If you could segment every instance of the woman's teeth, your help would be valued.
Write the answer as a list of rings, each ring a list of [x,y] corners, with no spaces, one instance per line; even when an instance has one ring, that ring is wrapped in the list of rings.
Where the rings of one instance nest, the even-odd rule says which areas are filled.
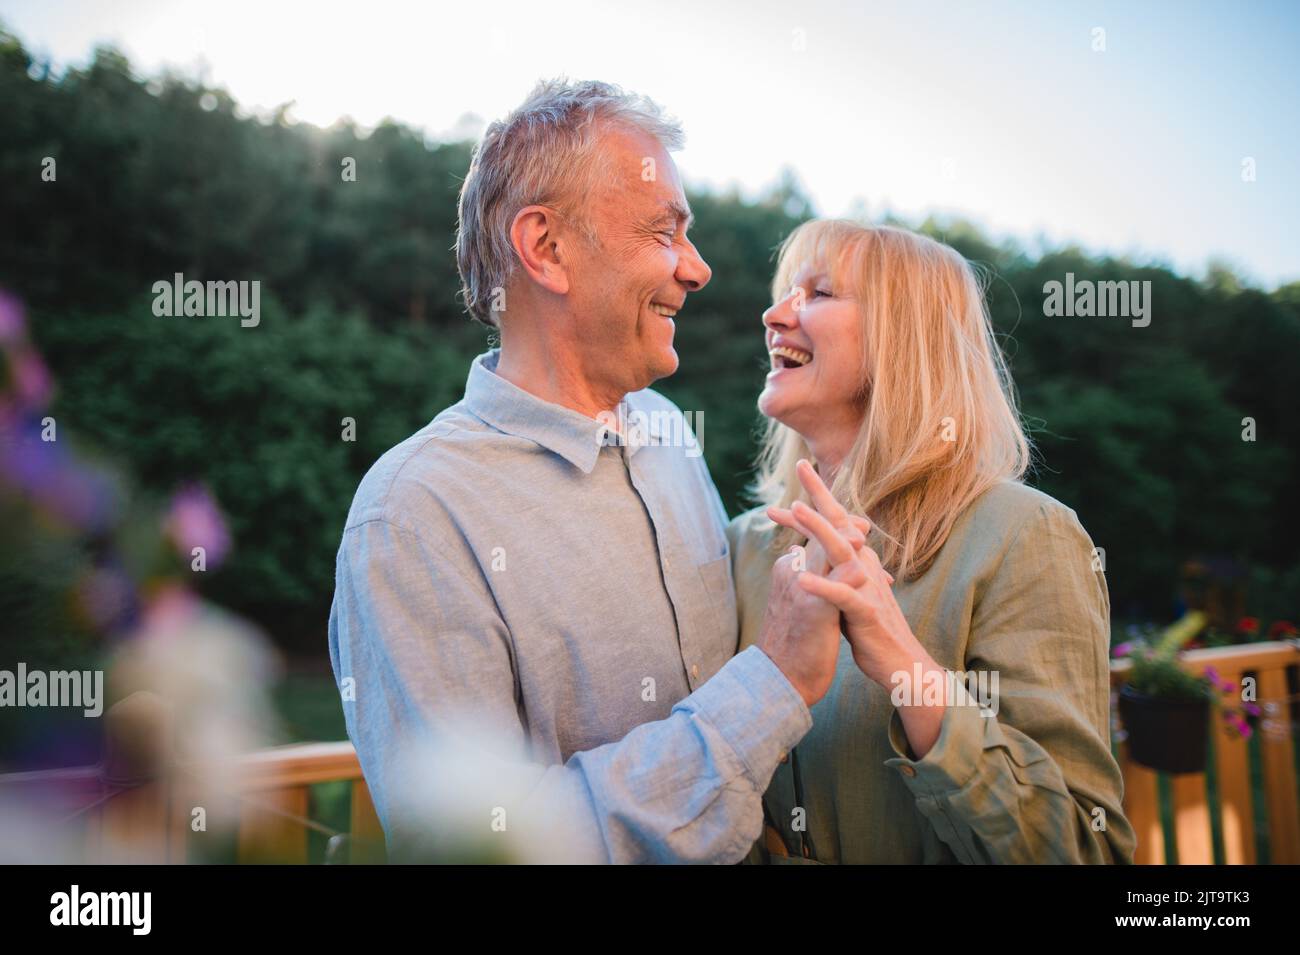
[[[786,368],[803,366],[810,362],[813,357],[811,353],[789,346],[777,346],[769,350],[770,356],[776,366]]]
[[[677,312],[678,309],[656,303],[651,303],[649,307],[654,312],[665,317],[672,318]]]

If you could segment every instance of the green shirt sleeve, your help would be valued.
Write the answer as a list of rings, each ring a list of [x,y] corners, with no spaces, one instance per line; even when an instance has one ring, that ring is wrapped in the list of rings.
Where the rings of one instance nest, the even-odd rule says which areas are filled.
[[[967,672],[988,671],[988,686],[997,688],[987,711],[956,680],[955,705],[947,705],[937,741],[923,759],[914,759],[897,709],[890,719],[888,733],[896,757],[885,761],[914,795],[918,810],[961,863],[1131,863],[1136,839],[1122,809],[1123,778],[1111,753],[1109,733],[1109,604],[1103,570],[1095,567],[1094,546],[1072,510],[1054,501],[1044,503],[1022,526],[998,563],[977,579],[966,663]]]

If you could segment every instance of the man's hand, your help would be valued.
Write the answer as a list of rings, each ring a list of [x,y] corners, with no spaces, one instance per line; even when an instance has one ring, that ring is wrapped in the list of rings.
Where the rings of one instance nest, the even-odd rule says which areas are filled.
[[[833,681],[840,648],[841,633],[839,608],[807,590],[798,583],[800,575],[806,571],[821,574],[828,573],[829,565],[824,546],[814,537],[806,547],[793,547],[773,565],[767,607],[758,643],[811,707],[825,695]],[[819,511],[832,505],[839,510],[832,515],[848,548],[855,552],[865,546],[870,526],[865,520],[847,515],[825,488],[807,461],[800,463],[800,475],[806,486],[805,471],[825,494],[810,495]],[[769,517],[782,509],[768,508]]]
[[[795,546],[777,560],[773,567],[767,607],[757,644],[773,661],[799,693],[810,708],[827,693],[833,681],[841,640],[839,608],[810,593],[798,584],[798,578],[807,565],[808,556],[803,548]]]
[[[850,531],[854,522],[807,462],[799,462],[798,473],[816,509],[797,501],[790,510],[769,508],[769,516],[778,523],[797,530],[818,543],[827,560],[827,567],[807,567],[808,572],[796,576],[795,587],[836,606],[843,613],[844,631],[852,647],[855,661],[866,676],[887,689],[893,688],[892,676],[898,672],[911,673],[914,664],[920,662],[925,669],[938,668],[914,635],[892,592],[893,579],[870,547],[858,546]]]

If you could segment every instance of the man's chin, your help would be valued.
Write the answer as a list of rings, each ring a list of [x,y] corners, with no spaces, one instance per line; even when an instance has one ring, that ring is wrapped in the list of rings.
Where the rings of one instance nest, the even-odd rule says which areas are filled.
[[[675,374],[679,367],[680,361],[675,349],[670,347],[664,350],[657,352],[650,361],[649,366],[652,382]]]

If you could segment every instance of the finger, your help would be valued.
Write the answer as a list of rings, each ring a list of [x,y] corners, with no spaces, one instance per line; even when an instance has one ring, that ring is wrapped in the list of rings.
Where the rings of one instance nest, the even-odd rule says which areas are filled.
[[[806,528],[795,518],[790,510],[772,506],[767,509],[768,516],[777,524],[795,531],[804,537],[810,547],[805,557],[810,561],[809,568],[822,572],[829,569],[829,562],[817,560],[815,568],[810,562],[825,555],[823,549],[811,536]]]
[[[849,514],[849,522],[865,536],[869,536],[872,528],[872,524],[870,520],[863,516],[855,514]]]
[[[801,459],[797,466],[797,474],[813,505],[834,527],[842,527],[847,521],[847,513],[831,493],[813,467],[806,459]]]
[[[798,529],[797,524],[790,510],[786,508],[777,507],[773,505],[766,508],[766,514],[770,520],[779,525],[792,529]]]
[[[821,546],[832,566],[838,566],[854,559],[857,552],[832,524],[821,514],[801,501],[795,503],[792,509],[793,516],[801,529],[811,537],[816,539]]]
[[[767,517],[778,525],[806,533],[789,509],[770,505],[766,510]],[[867,534],[858,525],[851,525],[840,529],[839,533],[857,550],[867,545]],[[868,521],[866,526],[870,526]]]
[[[874,575],[878,575],[886,580],[891,587],[895,582],[894,576],[885,569],[878,555],[874,549],[868,547],[859,552],[859,560],[868,567],[869,571]]]
[[[859,560],[852,560],[830,568],[821,574],[828,578],[845,584],[856,589],[860,589],[867,585],[872,579],[872,572]]]
[[[796,579],[796,583],[806,592],[836,606],[843,613],[853,612],[859,609],[861,602],[859,594],[853,587],[804,571]]]

